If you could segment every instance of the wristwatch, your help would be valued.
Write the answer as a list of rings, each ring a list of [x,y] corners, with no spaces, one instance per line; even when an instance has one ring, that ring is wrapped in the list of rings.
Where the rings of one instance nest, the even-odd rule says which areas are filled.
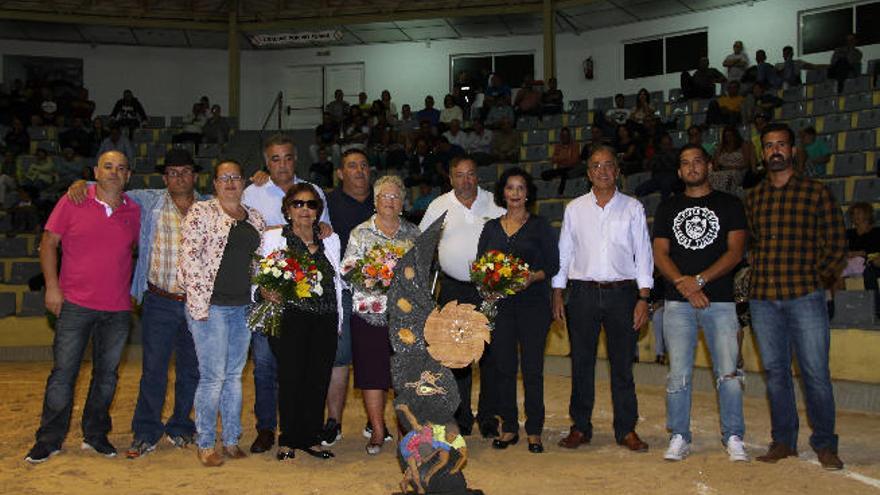
[[[702,276],[701,274],[698,274],[694,277],[697,284],[700,288],[702,288],[706,285],[706,281],[705,280]]]

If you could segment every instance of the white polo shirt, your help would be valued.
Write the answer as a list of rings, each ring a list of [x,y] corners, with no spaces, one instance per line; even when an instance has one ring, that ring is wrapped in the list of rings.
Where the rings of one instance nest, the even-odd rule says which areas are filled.
[[[501,216],[506,210],[495,204],[493,194],[479,187],[476,198],[470,209],[466,207],[457,199],[453,191],[443,194],[431,202],[419,226],[422,231],[426,230],[431,224],[445,212],[448,212],[445,221],[445,226],[439,242],[439,261],[441,268],[446,275],[459,281],[466,282],[470,280],[469,270],[472,262],[476,259],[478,242],[484,225],[487,221]]]

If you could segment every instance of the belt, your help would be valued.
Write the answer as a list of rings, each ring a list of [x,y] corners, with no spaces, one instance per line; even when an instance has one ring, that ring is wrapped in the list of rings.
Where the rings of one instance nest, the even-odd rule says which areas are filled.
[[[147,286],[148,291],[158,296],[175,301],[180,302],[185,302],[186,298],[184,294],[178,294],[169,292],[162,289],[149,282],[148,281]]]
[[[606,289],[612,289],[633,286],[635,285],[635,280],[631,279],[615,281],[604,282],[594,281],[585,281],[575,280],[571,282],[574,284],[581,284],[587,287],[593,288]]]

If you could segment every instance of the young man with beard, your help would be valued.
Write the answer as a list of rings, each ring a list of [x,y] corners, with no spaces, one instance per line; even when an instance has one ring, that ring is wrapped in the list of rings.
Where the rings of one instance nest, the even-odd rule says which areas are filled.
[[[829,367],[830,329],[824,290],[833,287],[846,263],[846,240],[841,210],[830,191],[820,182],[796,174],[794,168],[796,153],[794,134],[785,124],[769,124],[761,133],[762,150],[768,173],[767,178],[750,191],[746,199],[747,216],[752,239],[750,262],[752,267],[749,308],[765,371],[771,416],[771,442],[768,452],[756,460],[773,463],[790,456],[797,456],[798,418],[791,367],[794,350],[804,384],[807,416],[813,431],[809,442],[823,468],[831,470],[843,469],[843,463],[837,455],[838,438],[835,432],[835,407]]]
[[[703,330],[711,357],[718,390],[722,435],[721,440],[732,461],[749,461],[742,439],[745,431],[742,408],[742,375],[737,369],[738,348],[737,335],[739,328],[733,291],[733,269],[742,260],[747,236],[745,212],[741,201],[734,196],[711,188],[708,178],[711,162],[710,157],[700,145],[687,144],[678,153],[678,175],[685,184],[685,192],[662,203],[655,214],[653,250],[655,264],[663,276],[672,283],[665,286],[663,331],[669,357],[670,371],[667,380],[667,428],[672,434],[664,459],[678,462],[689,455],[692,435],[690,430],[691,382],[699,328]]]

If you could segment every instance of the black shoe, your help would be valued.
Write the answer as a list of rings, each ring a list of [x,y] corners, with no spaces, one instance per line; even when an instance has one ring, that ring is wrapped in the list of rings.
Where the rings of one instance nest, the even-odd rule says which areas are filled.
[[[275,432],[272,430],[259,430],[256,438],[250,448],[250,452],[258,454],[266,452],[272,448],[275,442]]]
[[[36,442],[25,458],[26,461],[32,464],[38,464],[47,461],[50,457],[60,453],[60,449],[53,447],[41,442]]]
[[[500,436],[498,426],[498,422],[494,420],[480,421],[479,428],[482,438],[495,438]]]
[[[342,431],[341,424],[337,422],[337,420],[333,418],[328,418],[322,430],[321,436],[321,445],[326,447],[333,446],[338,441],[342,439]]]
[[[459,432],[462,436],[470,436],[472,433],[472,424],[466,425],[458,424]]]
[[[368,421],[363,430],[362,435],[364,438],[371,439],[373,431],[372,425]],[[384,431],[383,441],[388,442],[393,440],[393,437],[387,429],[386,427]]]
[[[277,460],[281,461],[290,460],[295,458],[295,454],[294,450],[288,447],[279,447],[278,452],[277,450],[276,456]]]
[[[302,451],[312,456],[317,458],[327,460],[336,456],[331,452],[326,450],[318,450],[308,447],[310,448],[301,448]]]
[[[492,447],[496,449],[506,449],[508,446],[517,444],[519,440],[519,435],[517,432],[513,437],[508,440],[503,440],[499,438],[495,438],[492,443]]]
[[[96,452],[109,458],[115,457],[117,454],[115,447],[110,443],[106,436],[103,436],[90,439],[84,440],[81,446],[82,450],[91,450]]]
[[[529,442],[528,447],[528,451],[532,453],[539,454],[544,452],[544,448],[542,443],[535,443]]]

